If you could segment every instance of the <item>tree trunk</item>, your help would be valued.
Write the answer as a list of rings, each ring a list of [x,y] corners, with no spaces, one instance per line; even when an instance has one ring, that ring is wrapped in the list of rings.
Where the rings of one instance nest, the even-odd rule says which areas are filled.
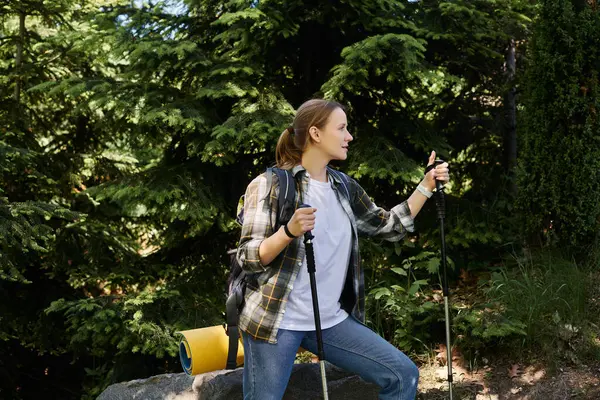
[[[505,151],[506,169],[510,177],[514,177],[514,175],[517,159],[516,109],[516,89],[514,85],[514,81],[516,72],[516,47],[515,40],[511,39],[509,43],[506,59],[506,70],[509,89],[506,95],[505,108],[506,106],[505,137]],[[512,193],[516,193],[516,185],[514,183],[511,186]]]
[[[20,116],[20,103],[22,80],[23,49],[24,45],[25,37],[25,18],[26,16],[24,11],[20,11],[19,16],[19,37],[17,41],[16,61],[15,66],[16,78],[14,95],[13,98],[15,106],[14,109],[14,115],[15,121],[16,123]]]

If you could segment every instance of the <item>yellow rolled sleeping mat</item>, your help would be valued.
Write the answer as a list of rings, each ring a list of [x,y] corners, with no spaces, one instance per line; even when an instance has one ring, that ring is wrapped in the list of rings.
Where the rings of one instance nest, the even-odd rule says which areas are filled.
[[[225,327],[221,325],[177,332],[182,335],[179,346],[180,361],[185,372],[189,375],[195,375],[213,371],[225,369],[226,367],[229,345],[229,336],[226,334]],[[238,346],[238,350],[236,360],[237,366],[241,366],[244,361],[244,353],[243,344],[240,339]]]
[[[187,374],[192,376],[218,370],[222,370],[226,368],[229,346],[229,336],[226,334],[225,327],[221,325],[176,332],[182,335],[179,345],[179,351],[180,359],[183,369]],[[244,365],[244,351],[243,344],[240,337],[239,341],[236,362],[237,367]],[[298,354],[307,351],[301,347],[298,350]]]

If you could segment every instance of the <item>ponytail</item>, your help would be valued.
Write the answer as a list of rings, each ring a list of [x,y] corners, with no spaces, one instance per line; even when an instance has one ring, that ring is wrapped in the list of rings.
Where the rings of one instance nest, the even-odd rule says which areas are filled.
[[[284,169],[290,169],[301,162],[302,153],[302,149],[296,145],[296,136],[294,133],[294,128],[290,126],[282,132],[278,140],[276,148],[276,167]]]

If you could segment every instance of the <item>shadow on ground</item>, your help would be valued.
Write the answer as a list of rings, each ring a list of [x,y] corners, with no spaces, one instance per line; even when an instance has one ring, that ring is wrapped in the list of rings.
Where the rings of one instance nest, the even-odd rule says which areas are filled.
[[[484,370],[471,374],[460,374],[455,377],[456,382],[453,387],[453,399],[459,400],[600,400],[600,364],[592,366],[564,367],[551,376],[543,369],[531,366],[525,367],[515,376],[511,377],[506,366]],[[438,378],[440,369],[433,367],[433,372],[428,368],[422,368],[422,382],[417,400],[435,400],[448,399],[448,383]]]

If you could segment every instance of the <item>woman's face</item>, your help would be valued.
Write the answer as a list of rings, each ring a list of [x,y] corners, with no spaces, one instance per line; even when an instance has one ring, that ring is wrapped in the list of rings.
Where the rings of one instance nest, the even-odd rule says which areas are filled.
[[[353,138],[347,129],[347,118],[345,113],[341,108],[336,108],[330,115],[325,126],[321,129],[317,130],[319,142],[316,143],[318,147],[328,159],[343,160],[347,159],[348,147],[348,143],[353,140]]]

